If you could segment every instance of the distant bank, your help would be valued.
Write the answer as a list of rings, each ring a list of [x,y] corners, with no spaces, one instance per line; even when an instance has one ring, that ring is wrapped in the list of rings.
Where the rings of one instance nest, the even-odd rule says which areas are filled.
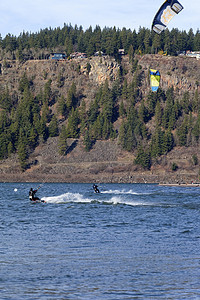
[[[175,184],[171,183],[159,183],[159,185],[164,186],[173,186],[188,187],[200,187],[200,183],[189,183],[191,184],[183,183],[173,183]]]

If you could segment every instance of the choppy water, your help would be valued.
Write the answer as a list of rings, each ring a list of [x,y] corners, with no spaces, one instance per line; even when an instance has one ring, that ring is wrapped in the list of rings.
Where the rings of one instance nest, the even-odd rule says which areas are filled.
[[[91,184],[44,184],[37,194],[48,203],[31,204],[28,199],[28,192],[31,187],[36,188],[38,184],[0,183],[0,299],[79,299],[83,300],[106,299],[200,299],[200,188],[166,187],[144,184],[103,184],[99,186],[102,193],[94,195]]]

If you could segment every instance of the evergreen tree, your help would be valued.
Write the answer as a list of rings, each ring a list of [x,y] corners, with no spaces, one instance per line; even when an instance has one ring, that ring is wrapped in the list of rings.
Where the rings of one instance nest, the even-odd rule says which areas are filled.
[[[26,89],[24,88],[27,88],[29,89],[30,87],[30,83],[28,79],[27,75],[24,71],[24,73],[22,77],[19,82],[19,88],[20,92],[24,93],[22,92]]]
[[[7,157],[8,152],[7,147],[7,142],[6,137],[4,133],[1,133],[0,136],[0,159],[8,158]]]
[[[198,89],[195,90],[194,98],[192,104],[192,111],[194,112],[198,112],[200,108],[200,100],[199,96]]]
[[[142,146],[139,146],[138,148],[138,152],[136,157],[135,159],[135,163],[142,166],[144,169],[148,169],[148,171],[151,167],[151,158],[149,152],[144,150]]]
[[[50,112],[49,107],[47,103],[44,103],[42,107],[41,114],[42,115],[41,118],[42,123],[46,124],[47,123],[48,123],[50,116]]]
[[[57,107],[57,111],[59,115],[60,114],[64,117],[66,117],[66,101],[63,95],[58,99]]]
[[[188,122],[187,117],[185,117],[182,123],[177,130],[177,133],[180,147],[181,146],[186,146],[187,142],[188,127],[187,123],[188,125]]]
[[[128,123],[126,138],[126,145],[125,147],[127,151],[132,151],[136,148],[137,144],[137,141],[135,136],[134,131],[131,125],[129,124]]]
[[[155,109],[155,116],[156,126],[160,126],[162,121],[162,112],[160,102],[157,102]]]
[[[102,132],[103,130],[103,125],[104,121],[102,115],[99,115],[96,120],[93,124],[91,128],[93,136],[93,137],[96,141],[97,138],[97,140],[102,138],[103,134]]]
[[[122,96],[123,100],[126,100],[128,97],[128,89],[127,80],[125,77],[122,89]]]
[[[172,134],[170,130],[168,130],[164,133],[163,137],[163,141],[162,150],[163,154],[165,154],[172,150],[174,145],[174,139]]]
[[[90,136],[89,131],[90,130],[86,130],[85,134],[84,135],[84,139],[83,143],[85,147],[85,149],[88,153],[91,149],[93,144],[93,142]]]
[[[121,101],[119,107],[119,115],[122,119],[123,118],[126,116],[126,109],[125,109],[123,101]]]
[[[6,88],[5,92],[4,90],[2,94],[0,94],[0,108],[1,108],[9,112],[11,111],[12,105],[11,97],[10,97],[8,88]]]
[[[78,113],[77,109],[76,112],[73,107],[71,113],[71,114],[68,119],[67,130],[67,137],[74,138],[78,138],[79,136],[79,131],[78,126],[79,122]]]
[[[138,111],[138,115],[141,121],[146,123],[146,121],[147,123],[149,119],[149,115],[148,110],[145,105],[144,102],[144,101],[143,99],[139,107]]]
[[[134,52],[133,45],[130,45],[128,52],[129,59],[129,63],[132,63],[134,59]]]
[[[96,120],[99,114],[99,106],[97,100],[97,98],[95,98],[95,100],[90,103],[90,106],[88,112],[88,120],[90,123],[94,123]]]
[[[161,127],[157,127],[155,132],[153,136],[152,135],[151,144],[151,155],[152,157],[156,157],[162,155],[164,152],[163,146],[164,132],[159,128]]]
[[[85,101],[83,100],[80,107],[79,108],[79,116],[80,128],[80,132],[81,136],[85,131],[86,126],[87,127],[88,122],[87,118],[86,105]]]
[[[44,88],[43,99],[43,103],[47,105],[49,105],[49,104],[51,100],[52,94],[51,85],[52,81],[50,78],[45,84]]]
[[[198,117],[195,123],[192,131],[192,135],[194,136],[196,141],[198,142],[200,134],[200,113],[199,111]]]
[[[188,114],[190,110],[191,112],[192,108],[191,110],[190,98],[189,93],[188,91],[184,93],[182,101],[181,100],[182,107],[185,113]]]
[[[9,141],[7,148],[8,156],[10,156],[14,151],[14,147],[12,141]]]
[[[63,125],[60,132],[59,137],[59,141],[58,143],[59,147],[59,151],[60,155],[65,155],[68,148],[67,139],[67,134],[66,127]]]
[[[156,93],[152,92],[149,92],[147,100],[148,102],[148,107],[149,115],[152,117],[154,115],[155,111],[155,109],[157,101]]]
[[[37,143],[38,136],[36,131],[33,126],[30,131],[30,134],[28,138],[29,144],[30,149],[34,149],[36,147]]]
[[[73,106],[74,109],[75,108],[77,103],[76,92],[76,86],[74,82],[73,82],[67,94],[66,105],[67,115],[69,114]]]
[[[55,114],[54,114],[48,128],[49,132],[49,136],[52,137],[58,136],[59,133],[58,128],[58,121]]]

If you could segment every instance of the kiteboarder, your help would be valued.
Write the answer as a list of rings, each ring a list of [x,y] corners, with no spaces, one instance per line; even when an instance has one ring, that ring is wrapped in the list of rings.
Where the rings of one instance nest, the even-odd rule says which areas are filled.
[[[98,190],[98,185],[94,184],[93,183],[93,188],[95,192],[96,193],[100,193],[99,188]]]
[[[36,193],[40,187],[38,189],[34,190],[31,188],[29,192],[29,199],[32,201],[41,200],[36,196],[35,195]]]

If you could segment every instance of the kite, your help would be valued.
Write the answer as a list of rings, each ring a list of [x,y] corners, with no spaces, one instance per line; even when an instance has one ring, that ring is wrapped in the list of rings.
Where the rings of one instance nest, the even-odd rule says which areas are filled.
[[[176,0],[166,0],[162,5],[156,14],[153,21],[152,26],[152,30],[157,33],[159,34],[164,30],[165,30],[168,24],[174,16],[180,12],[183,8],[183,6]]]
[[[150,83],[152,91],[155,92],[158,90],[160,81],[160,72],[158,70],[150,69]]]

